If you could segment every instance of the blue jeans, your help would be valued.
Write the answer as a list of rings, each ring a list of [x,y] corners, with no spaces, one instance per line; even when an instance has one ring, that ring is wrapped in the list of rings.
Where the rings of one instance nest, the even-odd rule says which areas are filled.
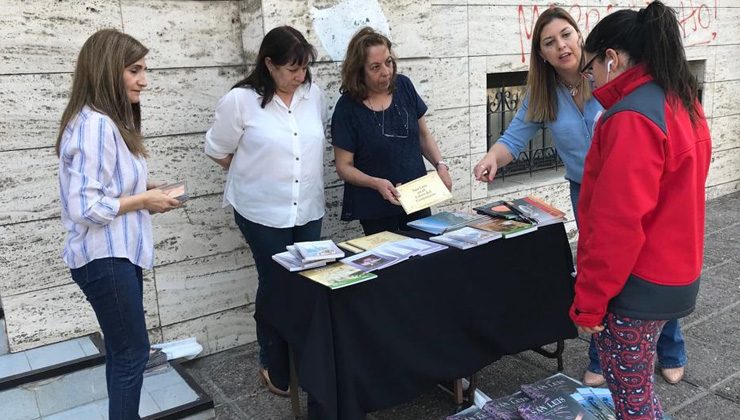
[[[662,330],[657,344],[658,366],[661,368],[673,368],[685,366],[687,362],[687,356],[685,350],[685,345],[678,320],[674,319],[667,322]],[[588,370],[595,373],[603,373],[599,362],[598,353],[592,336],[589,348],[589,363]]]
[[[286,250],[286,246],[298,242],[319,240],[321,232],[322,219],[309,222],[305,225],[288,228],[273,228],[249,221],[234,210],[235,221],[251,250],[258,275],[258,286],[255,301],[255,311],[260,311],[260,302],[270,286],[270,269],[275,266],[272,260],[272,255]],[[259,360],[262,367],[268,368],[267,349],[272,344],[273,331],[257,320],[256,325],[257,340],[259,345]]]
[[[109,419],[114,420],[139,419],[138,411],[144,371],[149,355],[149,341],[145,322],[143,304],[143,280],[142,269],[124,258],[104,258],[94,260],[82,267],[71,270],[72,278],[82,290],[93,308],[104,336],[106,355],[106,378],[109,401]]]

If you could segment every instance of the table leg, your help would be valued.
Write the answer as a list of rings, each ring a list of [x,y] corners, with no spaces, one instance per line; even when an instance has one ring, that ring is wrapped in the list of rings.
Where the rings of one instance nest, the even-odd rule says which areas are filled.
[[[294,355],[291,347],[289,350],[289,359],[290,377],[289,384],[290,396],[292,408],[292,412],[295,418],[298,419],[303,417],[302,414],[300,405],[298,379],[295,366]]]
[[[563,358],[562,356],[564,351],[564,340],[558,340],[556,349],[553,351],[548,351],[542,347],[531,349],[534,351],[548,358],[553,358],[557,359],[557,370],[560,372],[564,371]]]
[[[454,380],[453,387],[453,397],[455,404],[460,405],[464,402],[464,400],[463,383],[461,378],[459,378]]]

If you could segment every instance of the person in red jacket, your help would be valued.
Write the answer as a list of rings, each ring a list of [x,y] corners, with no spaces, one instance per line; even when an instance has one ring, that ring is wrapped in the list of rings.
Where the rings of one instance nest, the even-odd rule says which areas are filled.
[[[594,138],[586,159],[578,212],[580,237],[578,242],[576,294],[569,314],[581,332],[594,334],[600,361],[620,419],[662,419],[663,413],[654,390],[653,374],[657,339],[666,321],[682,317],[692,312],[695,306],[702,264],[705,209],[705,184],[711,157],[711,139],[704,113],[697,97],[696,83],[685,56],[675,11],[656,0],[640,11],[620,10],[601,20],[588,37],[584,47],[588,61],[582,72],[595,84],[594,97],[606,108],[594,130]]]

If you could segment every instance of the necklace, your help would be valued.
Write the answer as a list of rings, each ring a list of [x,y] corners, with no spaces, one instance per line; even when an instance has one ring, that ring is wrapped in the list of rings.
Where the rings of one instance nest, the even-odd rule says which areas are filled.
[[[385,109],[379,110],[381,111],[376,111],[372,101],[369,96],[367,99],[370,110],[374,120],[379,127],[381,131],[382,136],[388,137],[399,138],[408,138],[408,113],[404,110],[406,113],[406,117],[405,121],[397,105],[391,97],[391,103],[396,111],[398,115],[399,120],[403,126],[405,134],[397,133],[399,134],[390,133],[386,133],[385,126]],[[381,120],[379,121],[376,114],[377,112],[381,112]]]
[[[557,79],[561,84],[568,88],[570,93],[572,97],[576,96],[580,88],[582,83],[582,78],[577,84],[573,85],[567,82],[558,76]]]

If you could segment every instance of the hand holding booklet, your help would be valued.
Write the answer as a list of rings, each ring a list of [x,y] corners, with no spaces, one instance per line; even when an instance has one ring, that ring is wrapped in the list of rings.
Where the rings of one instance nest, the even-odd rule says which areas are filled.
[[[159,189],[167,195],[172,198],[174,198],[181,202],[181,203],[187,201],[190,197],[186,193],[186,185],[184,181],[177,182],[158,186],[155,188]]]
[[[431,172],[426,175],[408,182],[395,188],[400,195],[398,199],[406,213],[410,214],[451,199],[452,195],[440,178],[437,172]]]

